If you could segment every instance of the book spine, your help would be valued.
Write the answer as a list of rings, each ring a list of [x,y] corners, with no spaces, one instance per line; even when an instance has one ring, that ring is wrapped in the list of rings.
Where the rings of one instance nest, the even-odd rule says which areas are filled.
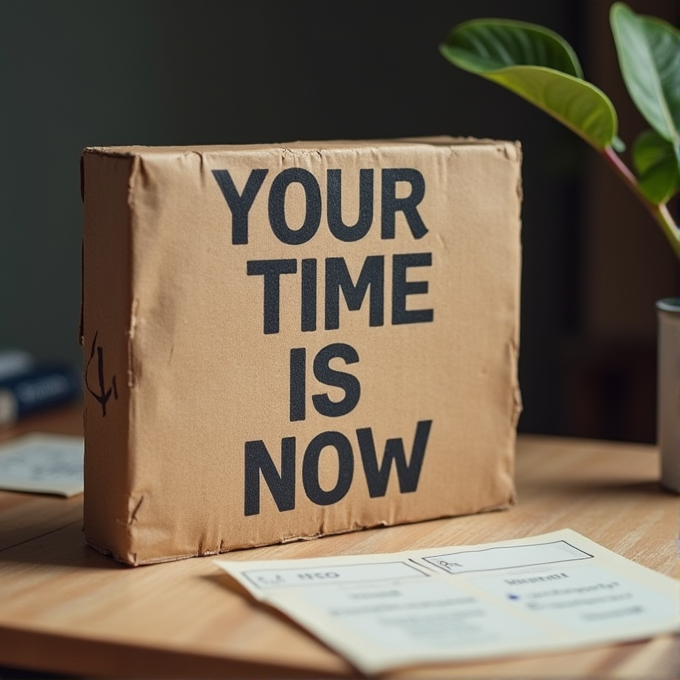
[[[81,377],[79,371],[69,366],[44,366],[11,376],[0,380],[0,425],[12,424],[19,419],[48,408],[73,401],[81,396]]]
[[[17,349],[5,349],[0,351],[0,380],[23,373],[31,369],[35,366],[35,361],[31,354],[23,350]]]

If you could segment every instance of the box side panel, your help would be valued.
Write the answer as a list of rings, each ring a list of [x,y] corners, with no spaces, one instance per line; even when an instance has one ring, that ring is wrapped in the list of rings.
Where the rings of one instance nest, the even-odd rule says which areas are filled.
[[[96,548],[128,561],[129,487],[129,416],[130,400],[129,377],[129,333],[131,313],[130,230],[129,189],[134,159],[85,153],[83,157],[84,210],[82,331],[83,339],[85,392],[85,473],[84,524],[86,539]]]

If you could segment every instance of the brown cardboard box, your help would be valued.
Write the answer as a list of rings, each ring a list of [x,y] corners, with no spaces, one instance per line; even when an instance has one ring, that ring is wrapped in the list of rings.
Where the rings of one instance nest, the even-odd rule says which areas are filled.
[[[152,148],[138,147],[94,148],[84,150],[84,267],[83,334],[86,386],[85,533],[92,546],[136,565],[367,528],[502,508],[512,503],[515,424],[520,408],[516,374],[520,264],[520,149],[516,143],[440,138],[370,142],[299,143],[278,145]]]

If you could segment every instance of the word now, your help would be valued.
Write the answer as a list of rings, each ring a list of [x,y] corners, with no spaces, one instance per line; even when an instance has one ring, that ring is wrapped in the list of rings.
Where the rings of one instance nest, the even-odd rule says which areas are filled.
[[[324,506],[335,504],[344,498],[352,486],[355,466],[352,444],[344,434],[336,431],[327,431],[315,436],[306,447],[302,461],[302,479],[304,491],[308,499],[317,505]],[[387,439],[382,461],[378,463],[372,428],[362,428],[355,430],[369,496],[373,498],[385,496],[393,463],[396,468],[400,494],[416,492],[424,459],[432,420],[418,421],[410,459],[407,463],[403,442],[401,438]],[[286,437],[281,440],[281,460],[279,473],[263,440],[249,441],[245,443],[244,515],[249,516],[260,514],[261,479],[263,479],[279,511],[283,512],[296,509],[296,437]],[[320,458],[325,448],[335,452],[337,459],[338,478],[332,489],[323,489],[320,483]]]
[[[315,176],[305,168],[287,168],[278,173],[271,184],[267,202],[270,227],[276,238],[284,244],[301,245],[311,240],[317,232],[321,223],[323,208],[321,188]],[[418,170],[410,168],[381,169],[381,201],[380,226],[382,239],[395,239],[396,213],[402,213],[414,238],[421,239],[428,231],[417,209],[425,194],[425,180]],[[372,226],[374,210],[374,169],[363,169],[359,170],[359,204],[356,210],[358,214],[355,224],[348,224],[343,220],[342,181],[342,169],[328,169],[326,175],[326,216],[329,230],[336,239],[345,242],[357,241],[366,236]],[[253,169],[240,194],[228,169],[211,171],[232,214],[232,244],[237,245],[247,244],[249,235],[249,214],[268,173],[268,169]],[[301,187],[305,198],[305,214],[301,224],[296,229],[290,226],[286,212],[286,197],[288,189],[294,185]],[[410,194],[404,197],[397,197],[397,187],[398,183],[410,185]]]

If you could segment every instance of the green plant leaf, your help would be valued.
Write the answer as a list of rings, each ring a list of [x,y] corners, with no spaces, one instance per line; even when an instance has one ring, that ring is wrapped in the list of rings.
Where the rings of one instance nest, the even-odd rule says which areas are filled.
[[[542,27],[521,22],[493,19],[481,19],[463,23],[453,29],[440,48],[443,55],[456,66],[504,86],[553,116],[599,150],[613,144],[617,134],[617,117],[612,103],[600,90],[583,80],[580,65],[571,47],[558,35]]]
[[[680,188],[680,174],[675,149],[672,143],[662,137],[654,130],[646,130],[636,140],[632,149],[633,160],[639,179],[639,187],[647,199],[654,204],[666,203]]]
[[[579,78],[583,77],[582,69],[576,55],[570,45],[559,35],[543,27],[529,23],[500,19],[477,19],[460,24],[451,31],[442,47],[444,54],[458,66],[473,73],[484,75],[489,71],[520,65],[541,66],[554,69]]]
[[[669,24],[656,18],[637,15],[621,2],[613,4],[610,13],[610,21],[616,45],[621,71],[629,93],[640,112],[651,126],[659,135],[673,144],[677,151],[680,147],[680,32]]]

